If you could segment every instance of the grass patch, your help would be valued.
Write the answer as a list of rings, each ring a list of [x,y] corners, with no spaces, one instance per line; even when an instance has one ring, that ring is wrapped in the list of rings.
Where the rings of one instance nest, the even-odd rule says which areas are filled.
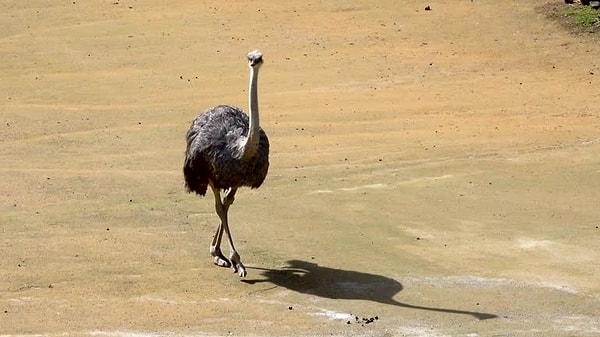
[[[585,29],[591,28],[595,28],[600,26],[600,22],[599,11],[589,6],[577,6],[575,7],[569,7],[564,11],[564,15],[572,20],[573,24]]]
[[[567,4],[563,1],[553,0],[544,3],[536,8],[538,12],[542,13],[550,20],[554,22],[567,31],[572,33],[579,37],[589,39],[595,43],[600,40],[600,34],[596,34],[600,31],[600,10],[596,10],[589,6]]]

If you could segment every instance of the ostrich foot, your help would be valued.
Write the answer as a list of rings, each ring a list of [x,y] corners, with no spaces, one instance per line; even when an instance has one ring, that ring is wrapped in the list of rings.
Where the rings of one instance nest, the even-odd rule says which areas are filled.
[[[247,273],[245,266],[242,263],[239,255],[237,252],[233,252],[230,257],[231,265],[232,268],[234,273],[238,273],[240,277],[246,277]]]
[[[213,247],[211,247],[210,252],[211,254],[214,258],[214,264],[221,267],[228,267],[232,266],[231,262],[224,256],[220,250],[221,249],[216,249]]]

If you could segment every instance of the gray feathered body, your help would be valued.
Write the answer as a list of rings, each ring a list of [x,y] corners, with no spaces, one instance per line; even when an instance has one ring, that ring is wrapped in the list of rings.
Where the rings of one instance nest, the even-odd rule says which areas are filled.
[[[269,165],[269,142],[266,133],[260,128],[259,133],[259,144],[253,156],[244,158],[243,153],[243,145],[249,131],[249,116],[237,107],[222,105],[208,109],[197,117],[192,123],[187,133],[187,150],[183,169],[187,191],[205,195],[209,181],[218,189],[237,188],[245,185],[256,189],[262,184],[267,174]]]

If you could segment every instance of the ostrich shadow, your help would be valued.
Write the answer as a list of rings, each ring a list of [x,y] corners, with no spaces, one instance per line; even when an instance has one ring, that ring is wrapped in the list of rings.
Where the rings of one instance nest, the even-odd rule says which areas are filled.
[[[412,309],[455,314],[469,315],[481,320],[496,318],[499,316],[493,314],[446,308],[429,307],[399,302],[393,299],[394,295],[403,290],[402,284],[394,279],[378,275],[348,270],[336,269],[317,265],[319,264],[298,260],[291,260],[286,267],[279,269],[272,269],[253,267],[248,267],[248,269],[260,270],[265,279],[249,280],[242,280],[246,283],[251,284],[266,282],[298,292],[331,299],[365,300]]]

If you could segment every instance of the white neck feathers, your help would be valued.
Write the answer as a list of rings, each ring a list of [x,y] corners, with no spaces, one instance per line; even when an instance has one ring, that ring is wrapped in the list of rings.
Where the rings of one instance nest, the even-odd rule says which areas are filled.
[[[259,118],[258,97],[258,67],[254,68],[252,66],[250,71],[249,94],[249,130],[247,138],[243,145],[243,157],[248,158],[253,156],[256,152],[259,146],[260,132]]]

